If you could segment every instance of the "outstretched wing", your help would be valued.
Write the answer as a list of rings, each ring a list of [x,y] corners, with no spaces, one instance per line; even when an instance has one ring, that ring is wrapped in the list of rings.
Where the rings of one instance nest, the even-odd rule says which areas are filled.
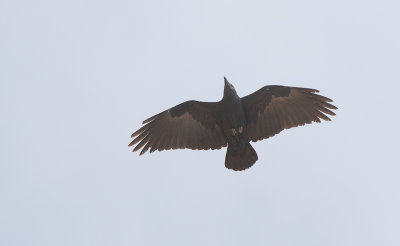
[[[332,100],[317,94],[319,91],[314,89],[291,87],[273,85],[271,86],[266,86],[255,92],[247,96],[242,98],[242,103],[246,114],[248,138],[252,141],[256,141],[268,138],[282,131],[282,130],[315,122],[321,122],[320,119],[331,121],[327,115],[336,115],[331,110],[337,109],[334,105],[330,104]]]
[[[136,151],[142,148],[140,154],[145,153],[150,147],[150,153],[156,150],[181,149],[185,148],[194,149],[219,149],[227,144],[219,125],[218,116],[219,105],[218,102],[200,102],[191,100],[178,105],[151,117],[143,122],[145,125],[131,135],[131,137],[137,137],[128,145],[131,146],[137,144],[133,150]]]

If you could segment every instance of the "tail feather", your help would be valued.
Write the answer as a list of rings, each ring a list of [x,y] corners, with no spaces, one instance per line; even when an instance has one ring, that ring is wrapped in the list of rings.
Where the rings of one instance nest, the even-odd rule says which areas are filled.
[[[225,164],[226,168],[235,170],[236,171],[241,171],[246,169],[252,166],[258,159],[257,153],[256,152],[250,144],[251,143],[247,143],[246,147],[243,149],[241,149],[237,147],[230,144],[229,143],[226,155]]]

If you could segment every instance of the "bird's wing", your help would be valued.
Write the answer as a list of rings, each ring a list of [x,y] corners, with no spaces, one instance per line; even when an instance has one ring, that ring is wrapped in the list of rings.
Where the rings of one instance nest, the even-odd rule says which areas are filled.
[[[140,154],[144,153],[150,148],[150,153],[156,150],[181,149],[185,148],[194,149],[219,149],[227,144],[219,125],[218,116],[219,103],[215,102],[209,102],[187,101],[151,117],[143,122],[145,125],[131,135],[132,138],[137,137],[128,145],[131,146],[137,144],[133,150],[136,151],[143,147]]]
[[[282,131],[282,130],[315,122],[321,122],[320,119],[331,121],[327,115],[336,115],[331,110],[338,109],[333,105],[329,103],[333,101],[326,97],[316,94],[320,91],[314,89],[291,87],[271,85],[273,86],[266,86],[255,92],[247,96],[242,98],[242,103],[246,114],[247,124],[247,131],[249,140],[256,141],[268,138]]]

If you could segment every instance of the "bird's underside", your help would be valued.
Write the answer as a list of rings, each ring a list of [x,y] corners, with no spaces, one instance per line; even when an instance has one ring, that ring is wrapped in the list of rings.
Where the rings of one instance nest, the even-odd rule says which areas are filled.
[[[334,116],[335,112],[330,111],[337,109],[329,98],[317,94],[319,90],[304,88],[273,85],[266,86],[255,92],[242,98],[238,97],[233,86],[225,79],[224,97],[218,102],[201,102],[192,100],[180,104],[151,117],[144,121],[142,127],[130,136],[135,139],[128,146],[135,146],[133,151],[141,150],[140,155],[150,150],[150,153],[156,150],[181,149],[185,148],[197,150],[219,149],[223,147],[228,146],[225,162],[227,168],[235,170],[245,170],[254,164],[258,158],[256,153],[249,143],[268,138],[277,134],[283,130],[323,120],[330,121],[329,115]]]

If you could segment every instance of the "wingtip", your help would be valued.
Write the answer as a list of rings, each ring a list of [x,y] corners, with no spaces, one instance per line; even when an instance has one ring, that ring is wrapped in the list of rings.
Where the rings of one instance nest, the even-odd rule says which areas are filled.
[[[143,121],[142,124],[146,124],[153,121],[154,120],[162,114],[167,111],[169,110],[167,110],[162,112],[161,112]]]
[[[321,92],[319,90],[311,88],[298,88],[301,89],[303,92],[308,93],[313,93],[313,94]]]

